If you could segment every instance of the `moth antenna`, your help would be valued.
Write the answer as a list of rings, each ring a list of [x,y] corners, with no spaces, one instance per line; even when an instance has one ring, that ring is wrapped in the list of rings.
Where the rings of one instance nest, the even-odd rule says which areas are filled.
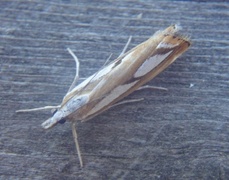
[[[71,55],[75,61],[76,65],[76,72],[75,77],[68,91],[69,92],[74,88],[79,78],[79,71],[80,63],[77,57],[70,48],[67,48],[68,51]]]
[[[72,128],[73,137],[75,142],[75,144],[77,151],[78,157],[80,162],[80,166],[83,167],[83,162],[80,149],[79,145],[78,140],[76,129],[75,123],[76,124],[75,122],[72,122],[71,126]]]
[[[132,38],[132,36],[130,36],[126,44],[121,53],[118,57],[118,58],[122,56],[126,51],[128,47],[131,42]]]
[[[18,113],[19,112],[28,112],[37,111],[49,109],[56,109],[62,107],[59,105],[57,106],[48,106],[36,108],[30,109],[24,109],[15,111]]]

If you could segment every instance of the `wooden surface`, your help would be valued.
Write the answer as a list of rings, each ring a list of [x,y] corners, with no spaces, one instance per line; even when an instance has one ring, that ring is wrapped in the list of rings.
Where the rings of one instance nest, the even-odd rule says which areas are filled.
[[[0,74],[0,179],[174,179],[227,179],[229,175],[229,93],[228,88],[229,80],[229,45],[228,41],[229,33],[229,3],[225,2],[217,3],[183,1],[153,2],[149,0],[143,1],[82,1],[67,0],[59,1],[38,1],[0,0],[0,61],[1,65]],[[102,66],[109,55],[113,52],[113,58],[118,56],[131,34],[133,38],[130,48],[145,40],[155,32],[168,26],[173,23],[180,23],[183,27],[185,34],[191,37],[192,47],[170,67],[149,83],[150,85],[166,87],[169,91],[152,90],[145,90],[132,94],[129,99],[145,97],[146,101],[118,106],[85,123],[78,123],[78,133],[83,159],[85,164],[84,168],[80,168],[69,124],[59,125],[48,131],[43,130],[40,125],[45,120],[52,115],[49,111],[45,111],[30,113],[14,113],[18,109],[60,104],[74,77],[75,69],[74,61],[66,50],[67,47],[71,48],[81,61],[80,75],[83,79],[95,72]]]

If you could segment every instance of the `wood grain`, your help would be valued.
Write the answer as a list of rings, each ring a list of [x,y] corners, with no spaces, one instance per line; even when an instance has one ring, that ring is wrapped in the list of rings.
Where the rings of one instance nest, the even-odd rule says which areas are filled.
[[[0,110],[0,179],[209,179],[227,179],[229,175],[229,110],[229,80],[228,67],[229,47],[228,38],[229,16],[228,12],[229,6],[228,2],[212,2],[174,1],[152,2],[148,0],[144,1],[77,1],[72,0],[55,1],[1,0],[0,5],[1,9],[0,14]],[[80,76],[84,78],[97,71],[104,63],[109,55],[113,52],[113,58],[117,57],[127,41],[129,36],[134,36],[130,48],[145,40],[155,32],[168,26],[173,23],[180,23],[184,28],[183,32],[192,39],[192,47],[172,65],[148,84],[168,88],[169,92],[144,90],[133,94],[128,99],[145,97],[145,101],[132,104],[120,105],[85,123],[78,123],[78,134],[85,167],[80,169],[69,124],[60,125],[50,130],[46,131],[41,128],[40,124],[50,116],[52,112],[14,113],[18,109],[38,107],[48,105],[56,105],[60,103],[74,77],[75,67],[74,62],[66,50],[67,47],[72,49],[81,61]]]

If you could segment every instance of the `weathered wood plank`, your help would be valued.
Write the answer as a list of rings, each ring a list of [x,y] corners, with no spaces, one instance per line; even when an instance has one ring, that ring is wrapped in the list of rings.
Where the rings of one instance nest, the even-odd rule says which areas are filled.
[[[121,179],[226,179],[229,175],[229,163],[228,158],[229,150],[229,114],[228,110],[229,102],[229,81],[228,66],[229,46],[228,39],[229,13],[228,15],[229,4],[225,2],[205,3],[174,1],[153,2],[149,1],[138,2],[134,1],[57,1],[33,1],[1,0],[0,5],[1,9],[0,14],[0,110],[0,179]],[[81,62],[80,76],[85,78],[98,70],[104,63],[107,57],[112,53],[114,58],[118,56],[130,35],[134,36],[130,48],[146,39],[156,31],[178,21],[183,27],[187,35],[191,37],[193,44],[190,50],[149,84],[168,88],[169,92],[144,90],[135,93],[128,98],[148,98],[144,101],[134,104],[128,104],[116,107],[85,123],[78,123],[79,140],[85,164],[84,168],[80,169],[69,124],[60,125],[48,131],[43,130],[40,124],[50,116],[50,112],[41,112],[16,114],[15,110],[20,109],[59,104],[72,81],[74,76],[74,62],[66,50],[67,46],[77,54]],[[143,18],[138,18],[141,13]]]

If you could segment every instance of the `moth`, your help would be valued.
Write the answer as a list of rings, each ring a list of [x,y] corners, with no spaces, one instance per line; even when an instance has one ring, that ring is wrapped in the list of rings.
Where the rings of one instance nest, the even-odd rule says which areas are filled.
[[[122,99],[130,94],[152,79],[172,63],[189,48],[190,44],[189,38],[186,37],[179,34],[180,26],[176,25],[172,25],[164,30],[158,31],[150,38],[127,52],[122,54],[116,59],[102,68],[97,72],[86,79],[78,85],[75,85],[79,77],[79,62],[77,58],[71,50],[69,50],[76,63],[76,73],[75,78],[66,95],[65,95],[61,104],[57,106],[47,106],[39,108],[19,110],[16,112],[24,112],[48,109],[55,109],[53,116],[42,123],[42,126],[45,130],[51,128],[57,124],[67,121],[71,122],[72,130],[73,135],[80,163],[82,168],[83,163],[77,137],[76,129],[75,125],[76,121],[85,121],[94,117],[118,103]]]

